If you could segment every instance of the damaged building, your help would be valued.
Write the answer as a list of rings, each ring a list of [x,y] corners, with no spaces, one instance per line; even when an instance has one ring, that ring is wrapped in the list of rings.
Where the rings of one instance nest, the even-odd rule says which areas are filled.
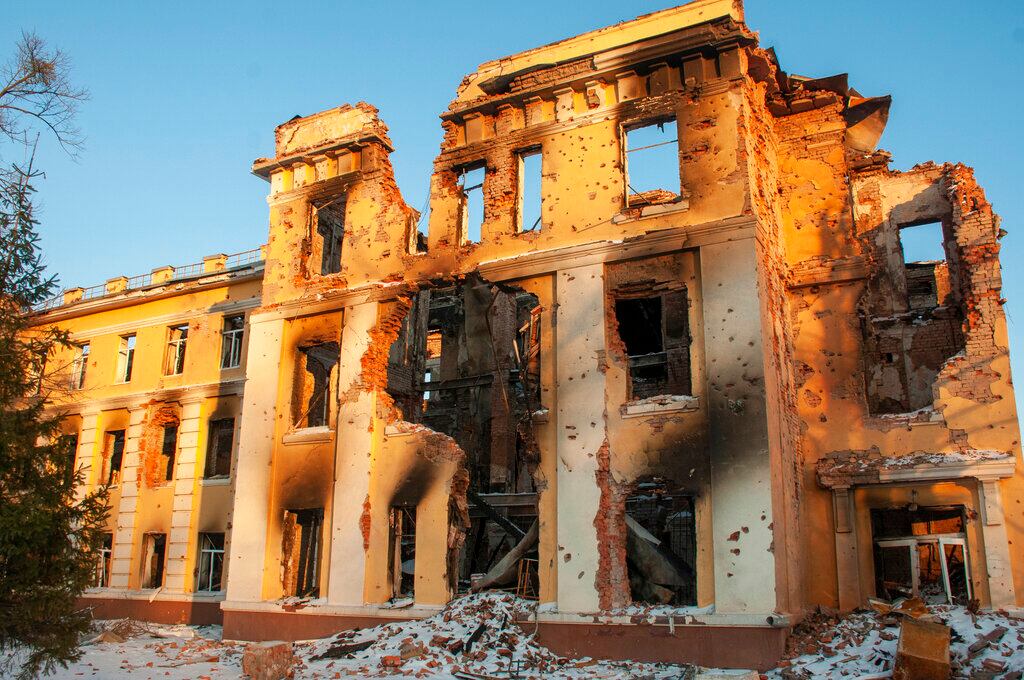
[[[72,390],[57,403],[89,484],[113,483],[109,541],[87,600],[106,614],[170,620],[223,621],[225,638],[304,639],[343,629],[432,614],[459,594],[502,587],[537,600],[536,630],[543,644],[565,653],[770,669],[782,652],[787,631],[817,605],[851,610],[872,597],[921,596],[933,602],[977,602],[984,608],[1016,608],[1024,598],[1021,513],[1024,485],[998,260],[1002,230],[970,167],[928,162],[899,173],[879,145],[891,99],[861,95],[843,74],[814,79],[789,73],[745,24],[739,0],[700,0],[483,64],[464,78],[446,112],[425,215],[406,205],[391,169],[389,132],[373,105],[345,105],[278,125],[274,155],[252,165],[269,186],[269,241],[261,250],[70,291],[38,311],[36,321],[68,328],[75,342],[62,361]]]

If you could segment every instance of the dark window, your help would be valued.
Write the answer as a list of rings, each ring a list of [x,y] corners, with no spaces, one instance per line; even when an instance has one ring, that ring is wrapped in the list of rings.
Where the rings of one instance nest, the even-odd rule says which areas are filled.
[[[462,195],[462,209],[463,243],[478,243],[481,239],[482,224],[485,216],[484,205],[484,184],[486,180],[486,169],[483,165],[464,169],[460,173],[458,182]]]
[[[231,457],[233,445],[234,425],[234,418],[210,420],[208,437],[205,473],[205,478],[227,477],[230,473]]]
[[[65,485],[73,485],[76,471],[75,467],[78,444],[78,434],[73,434],[61,435],[59,441],[60,451],[66,452],[67,460],[67,467],[64,472]]]
[[[389,567],[394,597],[406,597],[414,595],[416,540],[416,506],[393,506],[390,512],[390,531],[391,539],[389,547]]]
[[[619,336],[625,346],[629,363],[630,399],[641,399],[661,394],[687,395],[692,394],[690,362],[690,342],[687,295],[685,289],[649,297],[621,298],[614,301]]]
[[[288,522],[299,531],[297,546],[295,542],[294,532],[292,533],[290,551],[285,557],[290,569],[295,569],[289,576],[294,584],[293,595],[300,597],[319,597],[319,570],[320,566],[323,516],[323,508],[288,511]]]
[[[166,534],[158,533],[145,534],[143,544],[142,575],[142,588],[147,589],[158,588],[163,585],[164,570],[166,553]]]
[[[112,533],[104,533],[102,537],[96,569],[96,574],[93,583],[94,587],[108,587],[110,580],[110,574],[112,558],[112,545],[113,537]]]
[[[118,484],[120,476],[125,445],[125,430],[116,430],[107,433],[107,455],[108,465],[107,484],[114,485]]]
[[[75,358],[72,366],[71,385],[71,389],[75,390],[84,389],[88,365],[88,361],[90,354],[90,343],[84,343],[77,346]]]
[[[305,372],[300,382],[299,405],[300,409],[296,424],[301,427],[320,427],[328,425],[332,400],[332,373],[339,360],[340,350],[338,343],[325,343],[301,349]]]
[[[197,591],[214,592],[222,590],[222,577],[225,547],[225,535],[221,533],[199,533],[199,539],[200,557],[199,562],[196,587]]]
[[[667,202],[678,198],[681,186],[678,135],[676,120],[670,119],[651,124],[628,128],[625,133],[628,206],[638,206]]]
[[[686,606],[696,605],[696,529],[694,499],[689,495],[668,492],[660,480],[639,485],[636,493],[627,499],[625,506],[627,530],[627,563],[632,599],[637,602]]]
[[[341,272],[344,231],[345,201],[341,200],[334,200],[316,209],[316,230],[319,237],[321,252],[321,265],[320,274],[327,275]]]
[[[242,345],[244,334],[244,315],[225,316],[223,323],[222,336],[222,344],[221,369],[228,369],[240,366],[242,353]]]
[[[173,480],[177,445],[178,429],[178,425],[169,425],[164,427],[162,447],[161,454],[164,459],[165,479],[167,481]]]

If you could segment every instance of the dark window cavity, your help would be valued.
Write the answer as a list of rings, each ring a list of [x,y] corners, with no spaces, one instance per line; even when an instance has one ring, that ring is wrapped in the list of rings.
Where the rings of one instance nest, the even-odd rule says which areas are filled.
[[[614,302],[619,336],[625,346],[629,364],[630,388],[630,399],[636,400],[663,394],[686,395],[692,394],[690,362],[690,339],[686,290],[682,289],[655,296],[620,298]]]
[[[482,225],[484,218],[484,184],[486,180],[486,169],[483,165],[475,167],[463,169],[459,175],[458,184],[462,194],[462,211],[463,243],[480,243]]]
[[[230,476],[231,455],[233,446],[234,422],[233,418],[210,420],[208,437],[206,461],[205,466],[205,478],[220,478]]]

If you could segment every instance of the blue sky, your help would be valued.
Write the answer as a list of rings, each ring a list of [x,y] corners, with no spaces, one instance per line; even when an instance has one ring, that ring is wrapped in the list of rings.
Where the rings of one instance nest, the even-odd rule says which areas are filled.
[[[432,161],[440,144],[439,118],[462,76],[481,62],[671,6],[672,2],[592,0],[585,4],[522,0],[512,3],[370,2],[82,2],[37,0],[0,6],[0,55],[8,55],[22,30],[33,30],[72,57],[75,81],[91,91],[78,120],[88,141],[77,163],[46,138],[37,159],[47,178],[39,184],[44,252],[65,285],[90,285],[118,275],[144,273],[160,265],[189,263],[211,253],[240,251],[265,242],[267,227],[266,184],[248,172],[252,159],[273,153],[273,126],[292,117],[363,99],[379,107],[397,150],[392,159],[406,202],[419,209],[425,202]],[[865,95],[893,94],[894,102],[882,147],[893,152],[895,168],[907,168],[922,160],[961,161],[973,167],[1008,232],[1002,254],[1015,373],[1024,376],[1024,230],[1020,161],[1022,157],[1024,4],[1008,0],[968,3],[962,0],[838,1],[746,0],[747,21],[789,72],[816,77],[848,71],[851,84]]]

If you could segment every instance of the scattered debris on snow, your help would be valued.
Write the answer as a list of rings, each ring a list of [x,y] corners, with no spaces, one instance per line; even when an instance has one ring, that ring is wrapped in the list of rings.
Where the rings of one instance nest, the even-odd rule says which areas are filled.
[[[832,612],[820,610],[804,619],[794,630],[787,643],[786,655],[778,668],[767,675],[772,680],[802,680],[812,678],[892,678],[903,617],[909,617],[942,624],[950,628],[950,658],[953,677],[977,679],[997,677],[1008,680],[1019,680],[1024,669],[1024,620],[1012,617],[1004,612],[975,612],[965,607],[948,605],[926,605],[912,598],[890,606],[875,602],[876,610],[860,610],[841,619]]]

